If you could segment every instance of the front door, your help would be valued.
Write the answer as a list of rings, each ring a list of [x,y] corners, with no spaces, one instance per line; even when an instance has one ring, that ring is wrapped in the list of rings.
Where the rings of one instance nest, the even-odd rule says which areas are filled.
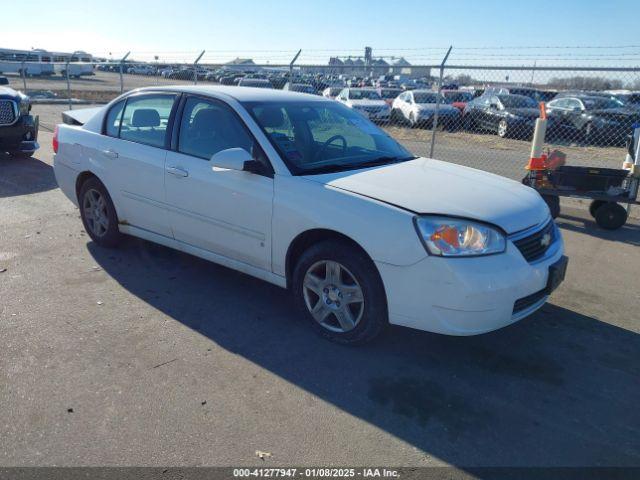
[[[209,162],[212,155],[230,148],[243,148],[266,162],[252,136],[232,109],[222,102],[193,96],[186,99],[181,118],[178,123],[177,148],[167,154],[165,174],[165,186],[171,226],[176,240],[265,270],[271,270],[271,226],[273,191],[273,177],[241,171],[216,168]]]

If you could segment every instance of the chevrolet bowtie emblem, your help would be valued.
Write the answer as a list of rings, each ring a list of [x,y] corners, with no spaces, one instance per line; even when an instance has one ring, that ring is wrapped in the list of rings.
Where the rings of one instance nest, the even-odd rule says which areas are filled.
[[[551,241],[551,235],[547,233],[548,234],[543,235],[543,236],[541,239],[540,243],[543,247],[547,247],[550,245]]]

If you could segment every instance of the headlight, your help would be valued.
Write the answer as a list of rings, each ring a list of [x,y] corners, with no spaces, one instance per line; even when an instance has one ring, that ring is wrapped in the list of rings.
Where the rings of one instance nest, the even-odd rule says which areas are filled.
[[[30,109],[30,102],[29,97],[24,96],[26,97],[22,97],[19,106],[20,115],[26,115],[29,113]]]
[[[506,248],[506,239],[504,234],[496,228],[481,223],[468,220],[436,216],[415,217],[416,228],[428,252],[432,255],[448,257],[457,257],[487,255],[504,252]]]

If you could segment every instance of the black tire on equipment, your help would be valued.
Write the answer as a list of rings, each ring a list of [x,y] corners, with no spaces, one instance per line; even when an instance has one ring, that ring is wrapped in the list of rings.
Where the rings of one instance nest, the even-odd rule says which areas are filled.
[[[590,205],[589,207],[589,211],[592,217],[595,218],[597,210],[603,205],[607,203],[606,201],[602,200],[593,200]]]
[[[614,202],[608,202],[598,208],[595,214],[595,218],[596,222],[601,228],[609,230],[614,230],[623,226],[627,220],[627,212],[625,208],[619,204]]]
[[[560,213],[560,204],[559,197],[554,195],[542,195],[542,197],[547,204],[549,208],[551,215],[554,219],[558,217]]]
[[[346,241],[337,239],[326,240],[311,246],[300,256],[295,265],[292,277],[292,290],[297,308],[318,334],[334,342],[349,345],[359,345],[369,342],[379,335],[388,324],[388,316],[385,291],[377,269],[372,260],[362,251]],[[308,269],[317,262],[324,260],[330,260],[338,262],[346,267],[355,277],[362,289],[364,300],[364,312],[362,318],[353,330],[345,332],[333,332],[326,329],[315,320],[307,308],[303,291],[303,282]]]

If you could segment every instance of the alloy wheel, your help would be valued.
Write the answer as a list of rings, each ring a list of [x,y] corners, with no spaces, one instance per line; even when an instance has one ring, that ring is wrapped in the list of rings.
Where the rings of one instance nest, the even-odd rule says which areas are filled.
[[[362,288],[352,273],[338,262],[330,260],[323,260],[313,264],[306,272],[303,282],[303,295],[307,309],[314,319],[324,328],[333,332],[343,333],[353,330],[361,321],[364,311],[364,297]]]
[[[109,226],[109,219],[107,209],[107,203],[103,195],[97,189],[89,189],[85,194],[83,201],[83,210],[86,222],[92,233],[98,237],[102,237],[107,233]]]

